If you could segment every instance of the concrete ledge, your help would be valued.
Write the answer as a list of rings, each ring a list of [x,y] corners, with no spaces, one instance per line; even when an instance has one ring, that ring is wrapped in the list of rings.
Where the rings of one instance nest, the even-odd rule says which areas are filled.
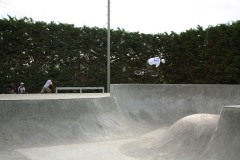
[[[48,93],[46,94],[0,94],[0,104],[1,106],[1,101],[10,100],[37,100],[58,99],[71,99],[88,98],[95,98],[110,97],[110,93],[81,93],[83,94],[75,93],[57,93],[59,94],[52,93]]]
[[[227,106],[223,106],[223,108],[231,108],[240,109],[240,105],[231,105]]]

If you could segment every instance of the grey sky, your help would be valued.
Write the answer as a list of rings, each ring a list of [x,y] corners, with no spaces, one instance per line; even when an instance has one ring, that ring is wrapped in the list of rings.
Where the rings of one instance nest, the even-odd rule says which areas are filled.
[[[227,23],[238,20],[240,20],[240,0],[163,0],[111,0],[111,28],[116,29],[118,27],[127,31],[146,33],[161,33],[166,32],[170,33],[172,31],[179,33],[186,30],[186,29],[195,28],[199,25],[206,28],[210,25],[214,26],[218,24]],[[98,27],[103,27],[107,28],[107,0],[0,0],[0,17],[6,17],[8,15],[19,18],[26,17],[30,17],[35,21],[43,21],[48,23],[52,21],[57,22],[73,24],[77,27],[80,27],[84,25],[91,27],[97,26]]]

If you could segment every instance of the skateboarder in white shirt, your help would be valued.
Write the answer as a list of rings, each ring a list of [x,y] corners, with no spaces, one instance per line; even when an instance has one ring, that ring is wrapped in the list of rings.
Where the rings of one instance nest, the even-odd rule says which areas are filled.
[[[53,84],[51,80],[47,80],[47,81],[43,87],[41,91],[41,93],[49,93],[54,92],[54,88]]]
[[[150,76],[154,77],[158,76],[158,68],[160,65],[160,63],[164,63],[163,64],[165,63],[165,59],[161,59],[160,57],[156,56],[157,57],[150,58],[147,60],[146,67],[145,69],[138,69],[134,71],[134,74],[137,75],[142,75],[140,76],[147,74],[147,72]]]
[[[147,70],[152,69],[156,70],[160,65],[160,63],[163,63],[164,65],[165,61],[166,60],[159,58],[161,57],[152,57],[154,58],[149,58],[147,61]]]

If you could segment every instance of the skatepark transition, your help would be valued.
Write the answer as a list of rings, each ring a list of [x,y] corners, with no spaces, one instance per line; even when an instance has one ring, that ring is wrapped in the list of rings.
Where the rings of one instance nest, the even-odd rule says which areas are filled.
[[[0,95],[0,159],[7,160],[77,160],[75,159],[88,160],[102,159],[109,160],[178,160],[240,160],[240,85],[188,84],[111,84],[111,94],[105,94],[101,93],[91,94],[84,93],[80,94],[51,94],[47,95],[36,94],[14,95]]]

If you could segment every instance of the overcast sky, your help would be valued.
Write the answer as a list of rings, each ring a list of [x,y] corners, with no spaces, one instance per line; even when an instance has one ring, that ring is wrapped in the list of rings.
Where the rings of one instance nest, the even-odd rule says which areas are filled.
[[[207,29],[209,25],[214,26],[220,24],[230,23],[234,21],[240,20],[240,0],[111,0],[111,20],[110,24],[112,29],[120,28],[132,32],[149,33],[154,34],[174,31],[174,32],[179,33],[192,28],[197,28],[197,24]],[[0,19],[5,18],[9,15],[18,18],[26,17],[31,18],[35,21],[43,21],[48,23],[52,21],[64,23],[73,24],[77,27],[81,27],[85,25],[89,27],[93,27],[96,26],[102,28],[107,28],[107,10],[108,0],[0,0]]]

